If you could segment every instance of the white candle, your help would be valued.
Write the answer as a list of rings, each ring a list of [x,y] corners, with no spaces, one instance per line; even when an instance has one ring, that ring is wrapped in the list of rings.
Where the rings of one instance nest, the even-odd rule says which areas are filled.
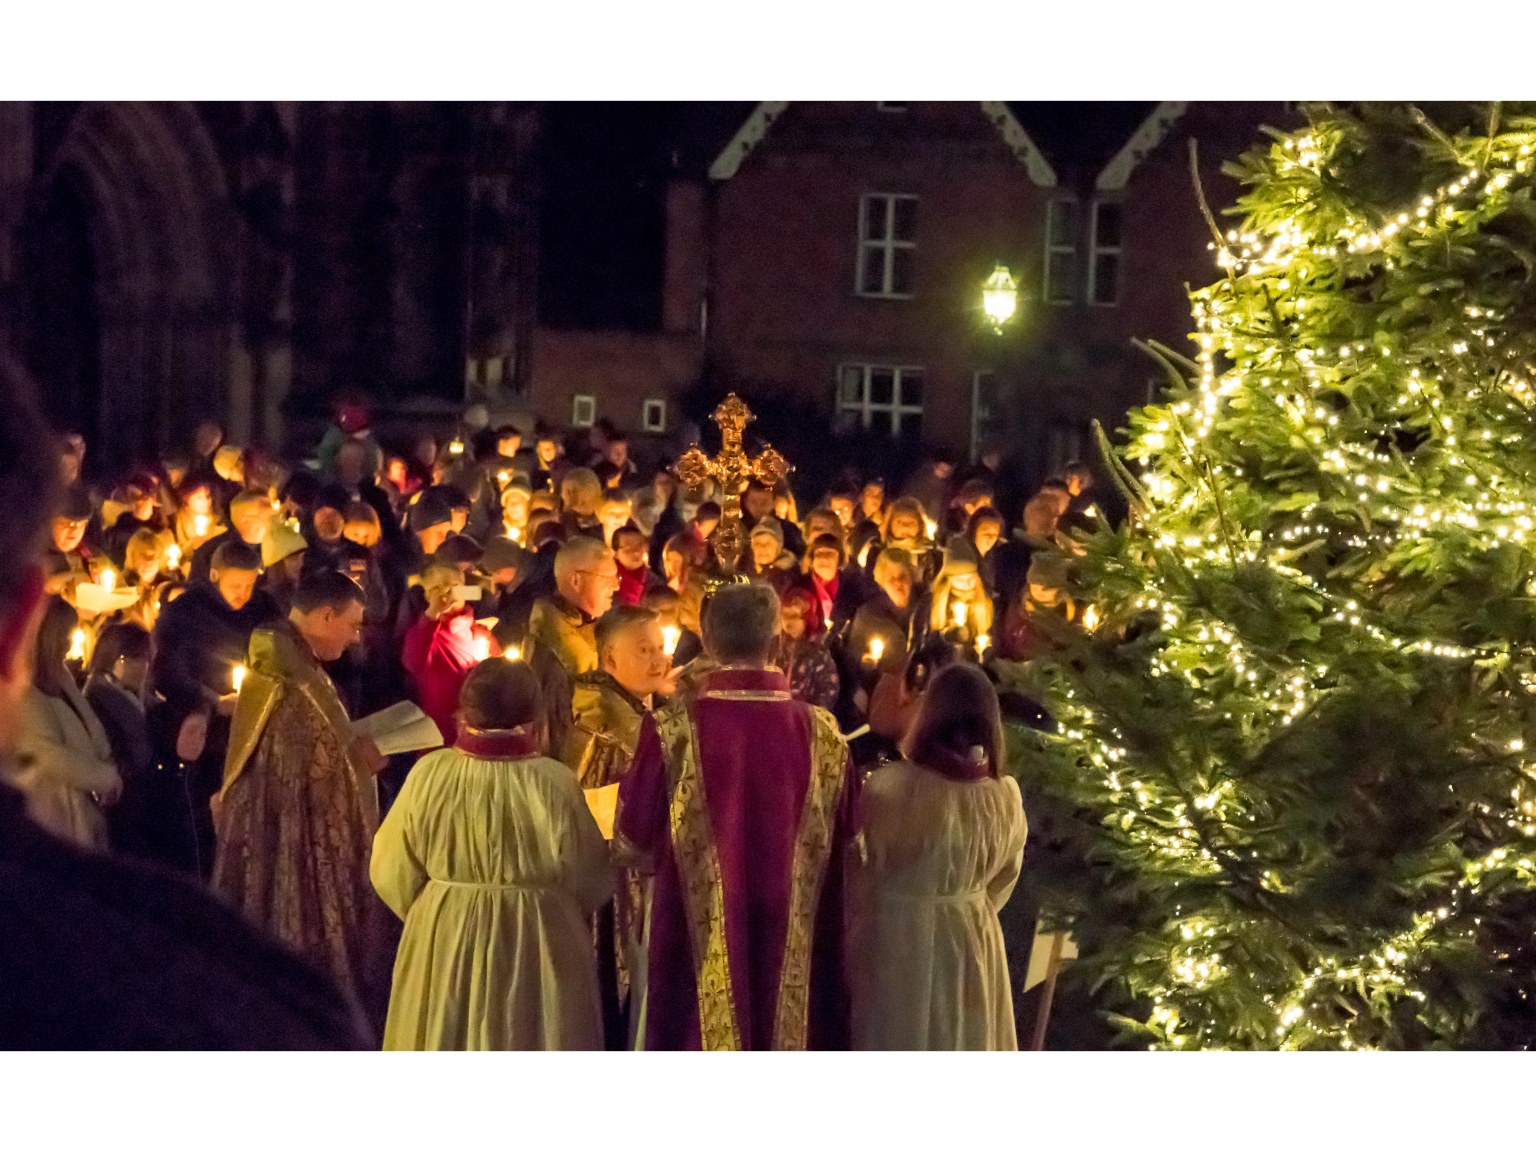
[[[664,625],[662,629],[664,643],[663,644],[665,654],[672,657],[680,639],[680,628],[673,625]]]
[[[242,685],[247,673],[247,668],[242,664],[235,666],[232,674],[233,682],[233,688],[236,693],[240,692]]]

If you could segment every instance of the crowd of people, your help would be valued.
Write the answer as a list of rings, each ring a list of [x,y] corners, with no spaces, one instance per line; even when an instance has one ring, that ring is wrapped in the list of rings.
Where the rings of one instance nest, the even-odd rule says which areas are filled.
[[[269,1014],[242,1033],[242,1015],[121,1024],[144,1044],[422,1048],[1015,1048],[1012,986],[997,916],[1018,880],[1027,825],[1018,786],[1007,773],[992,659],[1027,660],[1050,646],[1074,608],[1064,589],[1071,530],[1097,518],[1089,469],[1074,463],[1024,501],[1016,527],[997,505],[1009,486],[996,450],[962,472],[935,458],[898,492],[877,477],[845,473],[804,512],[792,484],[749,484],[739,497],[745,551],[727,574],[712,545],[725,493],[684,488],[666,459],[643,468],[611,424],[568,434],[496,423],[470,408],[452,433],[385,447],[360,401],[345,401],[309,461],[287,462],[227,442],[217,424],[199,425],[189,446],[106,483],[89,483],[81,436],[48,437],[24,407],[7,407],[1,481],[32,486],[7,538],[41,543],[0,563],[0,676],[16,701],[0,775],[7,826],[31,828],[0,853],[0,889],[23,844],[57,870],[104,868],[77,901],[81,915],[145,916],[159,948],[220,955],[228,980],[264,985],[242,1001]],[[52,1048],[96,1034],[0,993],[0,1041],[41,1037]],[[443,748],[391,753],[365,718],[409,700],[435,724]]]

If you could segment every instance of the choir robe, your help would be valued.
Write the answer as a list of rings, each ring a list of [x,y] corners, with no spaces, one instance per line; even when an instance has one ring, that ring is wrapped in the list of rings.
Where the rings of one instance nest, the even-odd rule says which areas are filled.
[[[693,701],[676,700],[645,719],[634,763],[620,786],[614,846],[616,859],[654,870],[644,1011],[643,1047],[654,1050],[840,1049],[849,1046],[849,1005],[843,958],[843,862],[852,823],[855,783],[845,743],[829,713],[792,699],[785,677],[778,670],[722,668],[707,675]]]
[[[210,883],[216,891],[251,920],[320,966],[344,989],[355,994],[378,1020],[388,993],[387,912],[369,882],[370,851],[380,817],[376,784],[364,760],[353,750],[351,725],[333,684],[294,625],[286,621],[251,634],[248,668],[232,723],[217,825],[217,854]]]
[[[520,731],[485,732],[465,727],[455,747],[430,753],[415,765],[380,828],[373,846],[371,876],[380,896],[404,923],[384,1037],[385,1050],[537,1050],[602,1049],[604,1033],[588,917],[611,896],[613,882],[607,847],[570,770],[540,753],[536,742]]]

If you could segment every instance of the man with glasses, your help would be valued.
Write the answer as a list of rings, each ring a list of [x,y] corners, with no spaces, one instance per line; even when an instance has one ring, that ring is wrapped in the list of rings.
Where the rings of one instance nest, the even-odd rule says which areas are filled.
[[[539,680],[546,712],[546,748],[556,751],[564,747],[572,727],[572,703],[575,678],[599,669],[595,630],[595,620],[610,609],[620,584],[615,554],[599,539],[577,535],[562,545],[553,563],[557,595],[536,601],[530,616],[526,656]]]

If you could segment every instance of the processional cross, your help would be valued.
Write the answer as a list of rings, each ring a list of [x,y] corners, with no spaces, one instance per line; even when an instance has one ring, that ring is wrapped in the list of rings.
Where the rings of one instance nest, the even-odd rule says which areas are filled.
[[[721,430],[722,448],[713,461],[696,445],[677,460],[676,469],[681,481],[692,489],[700,487],[709,478],[719,481],[722,492],[720,520],[712,536],[712,543],[724,574],[734,574],[744,543],[740,520],[740,494],[752,478],[771,488],[786,476],[791,467],[778,452],[765,444],[762,452],[750,460],[742,446],[742,430],[755,418],[747,406],[732,392],[715,410],[712,417]]]

